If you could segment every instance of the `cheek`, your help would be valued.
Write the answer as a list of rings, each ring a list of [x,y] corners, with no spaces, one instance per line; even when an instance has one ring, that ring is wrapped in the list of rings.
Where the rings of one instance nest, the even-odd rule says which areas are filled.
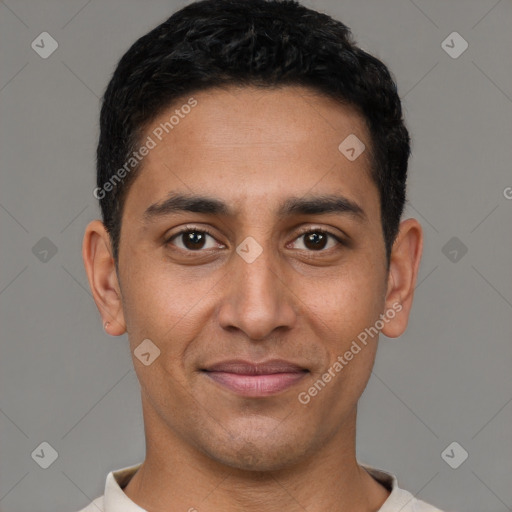
[[[311,401],[309,405],[313,414],[322,414],[322,411],[329,410],[335,424],[343,420],[356,405],[369,380],[376,355],[378,335],[369,336],[368,332],[379,317],[381,301],[375,290],[375,280],[359,279],[354,274],[351,279],[334,281],[324,288],[320,299],[310,300],[311,317],[317,329],[317,335],[327,354],[324,367],[314,374],[309,387],[302,390]]]
[[[156,344],[167,362],[165,367],[179,364],[191,341],[198,336],[212,310],[212,301],[215,294],[215,283],[219,280],[219,276],[200,276],[192,281],[190,277],[190,267],[184,270],[161,261],[143,261],[133,257],[129,268],[125,268],[123,274],[123,305],[132,353],[143,340],[148,338]],[[180,371],[175,367],[174,373]]]
[[[315,291],[304,296],[310,310],[317,319],[317,323],[332,342],[332,348],[337,351],[342,350],[365,329],[375,324],[384,305],[385,280],[381,274],[377,275],[368,265],[354,266],[346,270],[342,269],[336,275],[332,275],[316,283]]]
[[[157,327],[166,324],[170,327],[169,322],[174,318],[183,316],[187,308],[192,290],[179,281],[179,272],[166,265],[164,261],[149,257],[141,251],[127,249],[125,259],[126,263],[122,269],[121,276],[124,309],[127,323],[131,323],[134,330],[146,327]]]
[[[384,302],[384,277],[371,271],[371,266],[353,266],[347,272],[342,271],[323,282],[317,282],[316,293],[310,293],[303,302],[307,302],[311,321],[315,326],[319,338],[328,355],[326,366],[315,377],[327,382],[324,389],[319,382],[316,388],[321,388],[323,397],[319,402],[327,401],[334,410],[354,405],[364,389],[371,374],[376,352],[378,337],[373,328],[381,313]]]

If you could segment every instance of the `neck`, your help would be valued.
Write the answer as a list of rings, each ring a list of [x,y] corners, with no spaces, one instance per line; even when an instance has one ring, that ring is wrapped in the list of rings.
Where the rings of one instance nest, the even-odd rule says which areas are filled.
[[[149,512],[164,511],[168,512],[189,511],[211,512],[222,510],[233,512],[243,511],[290,512],[321,512],[326,510],[360,512],[377,512],[390,493],[357,464],[355,453],[355,429],[356,409],[352,415],[338,432],[311,456],[294,465],[271,471],[244,470],[227,466],[217,461],[186,443],[161,422],[153,421],[146,423],[146,438],[147,452],[145,461],[124,489],[125,494],[134,502]]]

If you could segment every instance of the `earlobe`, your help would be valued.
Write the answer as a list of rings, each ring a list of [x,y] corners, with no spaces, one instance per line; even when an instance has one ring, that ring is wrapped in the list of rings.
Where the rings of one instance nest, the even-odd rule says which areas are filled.
[[[120,289],[111,247],[110,237],[102,221],[96,220],[88,224],[85,232],[82,247],[82,255],[89,284],[93,297],[101,316],[104,329],[109,335],[118,336],[126,333],[126,327],[122,305]]]
[[[417,220],[412,218],[401,222],[400,229],[392,249],[390,257],[390,265],[388,279],[388,287],[385,302],[385,313],[393,311],[393,315],[388,316],[389,320],[382,329],[382,333],[389,337],[394,338],[400,336],[406,330],[412,305],[417,276],[423,248],[423,234],[421,226]]]

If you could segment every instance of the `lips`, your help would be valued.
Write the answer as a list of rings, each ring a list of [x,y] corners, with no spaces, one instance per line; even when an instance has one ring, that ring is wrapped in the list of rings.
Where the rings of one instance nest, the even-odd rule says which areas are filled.
[[[241,360],[233,360],[217,363],[209,366],[203,370],[206,376],[223,387],[243,396],[258,397],[267,396],[281,392],[289,388],[302,379],[307,374],[308,370],[296,364],[283,360],[276,359],[260,363],[253,363]]]
[[[305,369],[288,361],[277,359],[265,362],[259,363],[253,363],[242,360],[232,360],[218,363],[207,367],[205,370],[210,371],[224,372],[245,375],[258,375],[284,373],[296,373],[305,371]]]

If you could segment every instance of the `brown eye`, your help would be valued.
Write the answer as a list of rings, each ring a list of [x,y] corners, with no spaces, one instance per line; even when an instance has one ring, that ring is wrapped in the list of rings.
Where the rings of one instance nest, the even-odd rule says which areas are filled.
[[[171,244],[183,250],[190,251],[199,251],[203,249],[209,249],[217,247],[218,245],[212,235],[203,230],[193,229],[185,229],[174,235],[165,244]],[[208,238],[213,239],[208,247]]]
[[[314,232],[304,235],[304,243],[307,248],[315,250],[320,249],[324,249],[327,243],[328,237],[323,233]]]
[[[314,230],[310,230],[301,234],[296,240],[303,240],[302,245],[294,248],[299,249],[304,249],[310,251],[321,252],[342,243],[342,241],[338,237],[331,233],[320,229],[316,229]],[[334,240],[329,247],[329,239]]]
[[[191,231],[193,232],[188,232],[181,235],[184,246],[188,249],[193,250],[201,249],[205,244],[205,234],[197,231]]]

